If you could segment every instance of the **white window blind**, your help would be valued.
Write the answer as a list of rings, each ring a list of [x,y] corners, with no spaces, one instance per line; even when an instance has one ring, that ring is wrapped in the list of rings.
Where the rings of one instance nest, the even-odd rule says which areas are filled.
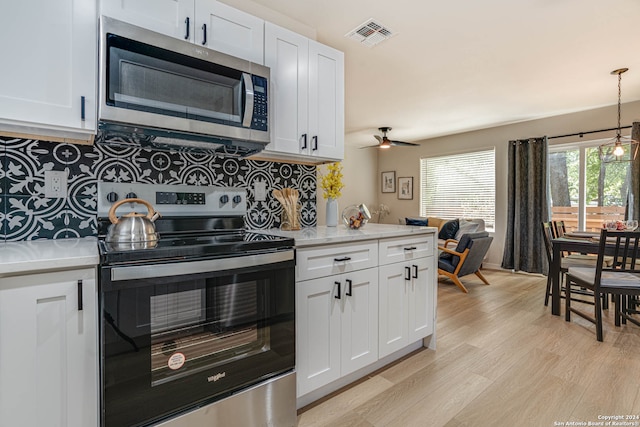
[[[447,218],[483,218],[487,228],[494,228],[495,220],[495,154],[494,149],[481,151],[421,159],[420,202],[420,215]]]

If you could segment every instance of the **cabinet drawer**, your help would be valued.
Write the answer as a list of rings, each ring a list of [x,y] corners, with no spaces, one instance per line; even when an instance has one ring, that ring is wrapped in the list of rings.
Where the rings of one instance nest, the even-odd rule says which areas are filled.
[[[376,240],[369,242],[363,242],[321,246],[310,248],[302,248],[297,250],[296,259],[296,277],[298,281],[321,277],[364,269],[377,266],[378,260],[378,244]]]
[[[382,265],[425,257],[434,255],[434,240],[435,238],[433,234],[425,234],[409,238],[405,237],[385,239],[379,241],[379,264]]]

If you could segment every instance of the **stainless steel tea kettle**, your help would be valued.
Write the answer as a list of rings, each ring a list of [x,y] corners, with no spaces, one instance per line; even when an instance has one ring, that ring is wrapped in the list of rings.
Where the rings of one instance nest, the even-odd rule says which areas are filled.
[[[122,249],[141,249],[155,247],[159,238],[158,234],[155,227],[154,221],[160,217],[151,204],[145,200],[136,198],[129,198],[114,203],[111,207],[108,215],[111,222],[105,241]],[[118,207],[127,203],[137,203],[145,205],[147,209],[147,214],[132,212],[124,215],[120,218],[117,218],[115,212]]]

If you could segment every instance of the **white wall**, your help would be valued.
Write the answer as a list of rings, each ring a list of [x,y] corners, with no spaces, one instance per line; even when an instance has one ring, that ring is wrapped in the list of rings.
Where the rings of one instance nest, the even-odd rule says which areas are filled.
[[[358,205],[363,203],[368,207],[371,212],[376,209],[379,189],[372,183],[376,182],[377,172],[377,149],[361,149],[350,146],[348,143],[345,147],[345,158],[342,163],[345,186],[342,191],[342,195],[338,201],[340,214],[344,208],[350,205]],[[318,175],[317,211],[318,215],[318,225],[326,225],[326,201],[323,197],[320,185],[320,175]],[[318,172],[325,172],[327,167],[319,165]],[[373,220],[377,220],[374,216]]]
[[[494,233],[494,241],[488,255],[487,265],[496,268],[501,264],[506,229],[507,201],[507,157],[509,140],[540,136],[553,136],[615,127],[617,118],[616,105],[603,108],[503,126],[421,141],[419,147],[395,148],[378,153],[378,179],[374,181],[378,194],[378,202],[388,204],[391,208],[391,214],[384,222],[397,223],[398,217],[419,216],[420,158],[452,154],[495,147],[496,159],[496,227]],[[397,200],[397,194],[380,193],[379,175],[383,171],[396,171],[396,178],[400,176],[414,176],[414,200]],[[640,121],[640,101],[622,105],[622,125],[629,125],[634,121]],[[586,135],[582,141],[613,137],[613,132]],[[580,141],[579,137],[551,139],[549,144],[556,144]]]

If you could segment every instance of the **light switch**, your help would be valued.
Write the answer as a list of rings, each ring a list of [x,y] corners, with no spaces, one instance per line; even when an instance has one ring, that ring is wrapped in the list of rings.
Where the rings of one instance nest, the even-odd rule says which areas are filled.
[[[265,201],[266,199],[266,182],[264,181],[259,181],[254,183],[254,190],[255,200],[258,201]]]

